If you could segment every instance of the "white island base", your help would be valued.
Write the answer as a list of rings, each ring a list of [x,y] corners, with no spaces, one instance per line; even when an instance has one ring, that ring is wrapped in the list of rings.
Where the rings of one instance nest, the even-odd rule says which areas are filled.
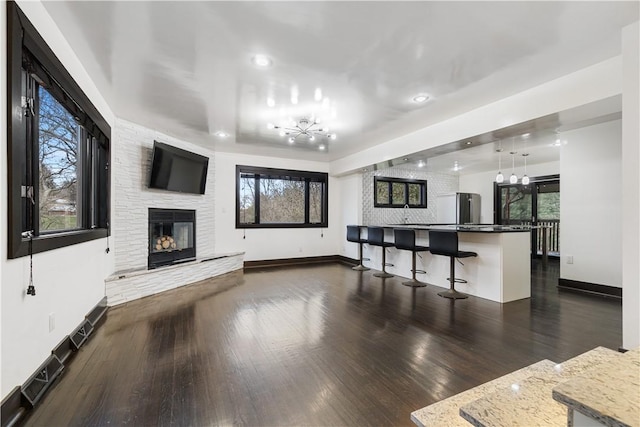
[[[455,283],[456,290],[471,295],[502,303],[531,297],[531,288],[530,231],[514,232],[469,232],[459,231],[459,250],[476,252],[479,256],[460,260],[464,265],[456,261],[455,265],[457,278],[464,279],[468,283]],[[426,270],[427,274],[418,274],[417,279],[427,284],[445,288],[449,288],[448,280],[450,269],[449,257],[436,255],[426,252],[420,254],[422,258],[417,258],[417,270]],[[387,262],[395,265],[387,268],[389,273],[406,278],[411,278],[411,252],[390,247],[387,253]],[[365,265],[373,269],[381,270],[381,247],[367,245],[364,255],[370,259]],[[417,244],[428,246],[428,230],[416,229]],[[393,242],[393,230],[389,227],[385,232],[385,240]]]

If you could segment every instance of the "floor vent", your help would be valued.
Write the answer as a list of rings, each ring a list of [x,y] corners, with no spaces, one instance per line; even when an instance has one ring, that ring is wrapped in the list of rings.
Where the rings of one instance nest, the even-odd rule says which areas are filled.
[[[78,328],[71,333],[70,338],[72,343],[77,351],[85,342],[93,330],[93,326],[91,322],[87,319],[85,319]]]
[[[53,382],[60,374],[63,371],[64,367],[62,363],[56,355],[52,354],[38,369],[35,374],[24,383],[21,390],[23,395],[32,406],[34,406]]]

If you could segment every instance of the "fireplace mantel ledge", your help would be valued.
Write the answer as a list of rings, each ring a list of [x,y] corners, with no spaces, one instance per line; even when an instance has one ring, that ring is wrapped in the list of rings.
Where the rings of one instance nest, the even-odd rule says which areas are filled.
[[[167,271],[179,268],[196,265],[200,263],[225,258],[237,256],[246,254],[244,252],[232,252],[228,253],[215,254],[195,259],[195,260],[169,265],[161,266],[154,269],[148,269],[147,266],[119,271],[106,278],[105,282],[115,281],[129,278],[137,276],[157,273],[162,272],[167,272]]]
[[[141,298],[184,286],[234,271],[243,269],[244,252],[229,253],[215,254],[189,261],[171,265],[163,266],[150,270],[143,268],[117,272],[105,279],[105,294],[107,298],[107,305],[111,307]],[[156,280],[160,275],[163,280]]]

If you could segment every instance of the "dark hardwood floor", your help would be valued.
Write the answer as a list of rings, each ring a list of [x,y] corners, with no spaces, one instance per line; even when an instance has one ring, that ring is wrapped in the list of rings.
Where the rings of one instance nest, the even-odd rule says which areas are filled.
[[[553,262],[544,270],[535,262],[532,271],[533,298],[503,305],[478,298],[450,301],[437,296],[438,288],[432,286],[415,290],[401,285],[400,280],[373,278],[371,272],[359,273],[344,265],[332,264],[266,269],[234,273],[109,309],[105,323],[78,353],[52,390],[26,421],[27,426],[201,426],[224,425],[276,426],[293,425],[411,425],[410,412],[545,358],[560,362],[600,345],[616,350],[621,344],[621,301],[556,290],[559,265]]]

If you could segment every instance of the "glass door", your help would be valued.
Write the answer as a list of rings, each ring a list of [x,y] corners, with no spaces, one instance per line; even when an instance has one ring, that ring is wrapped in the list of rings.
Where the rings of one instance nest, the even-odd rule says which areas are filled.
[[[542,177],[533,179],[529,185],[515,184],[495,184],[494,200],[497,202],[494,211],[495,223],[505,225],[529,225],[539,227],[532,233],[531,250],[532,256],[542,256],[545,246],[548,255],[558,257],[560,253],[559,238],[560,216],[560,183],[558,175],[550,177]]]
[[[535,198],[536,205],[535,210],[536,214],[534,224],[541,227],[536,234],[537,238],[537,243],[534,254],[541,255],[543,250],[543,236],[547,240],[546,244],[548,256],[560,257],[560,243],[559,239],[560,221],[560,184],[558,179],[554,181],[550,181],[535,183]],[[547,233],[545,236],[541,233]]]

